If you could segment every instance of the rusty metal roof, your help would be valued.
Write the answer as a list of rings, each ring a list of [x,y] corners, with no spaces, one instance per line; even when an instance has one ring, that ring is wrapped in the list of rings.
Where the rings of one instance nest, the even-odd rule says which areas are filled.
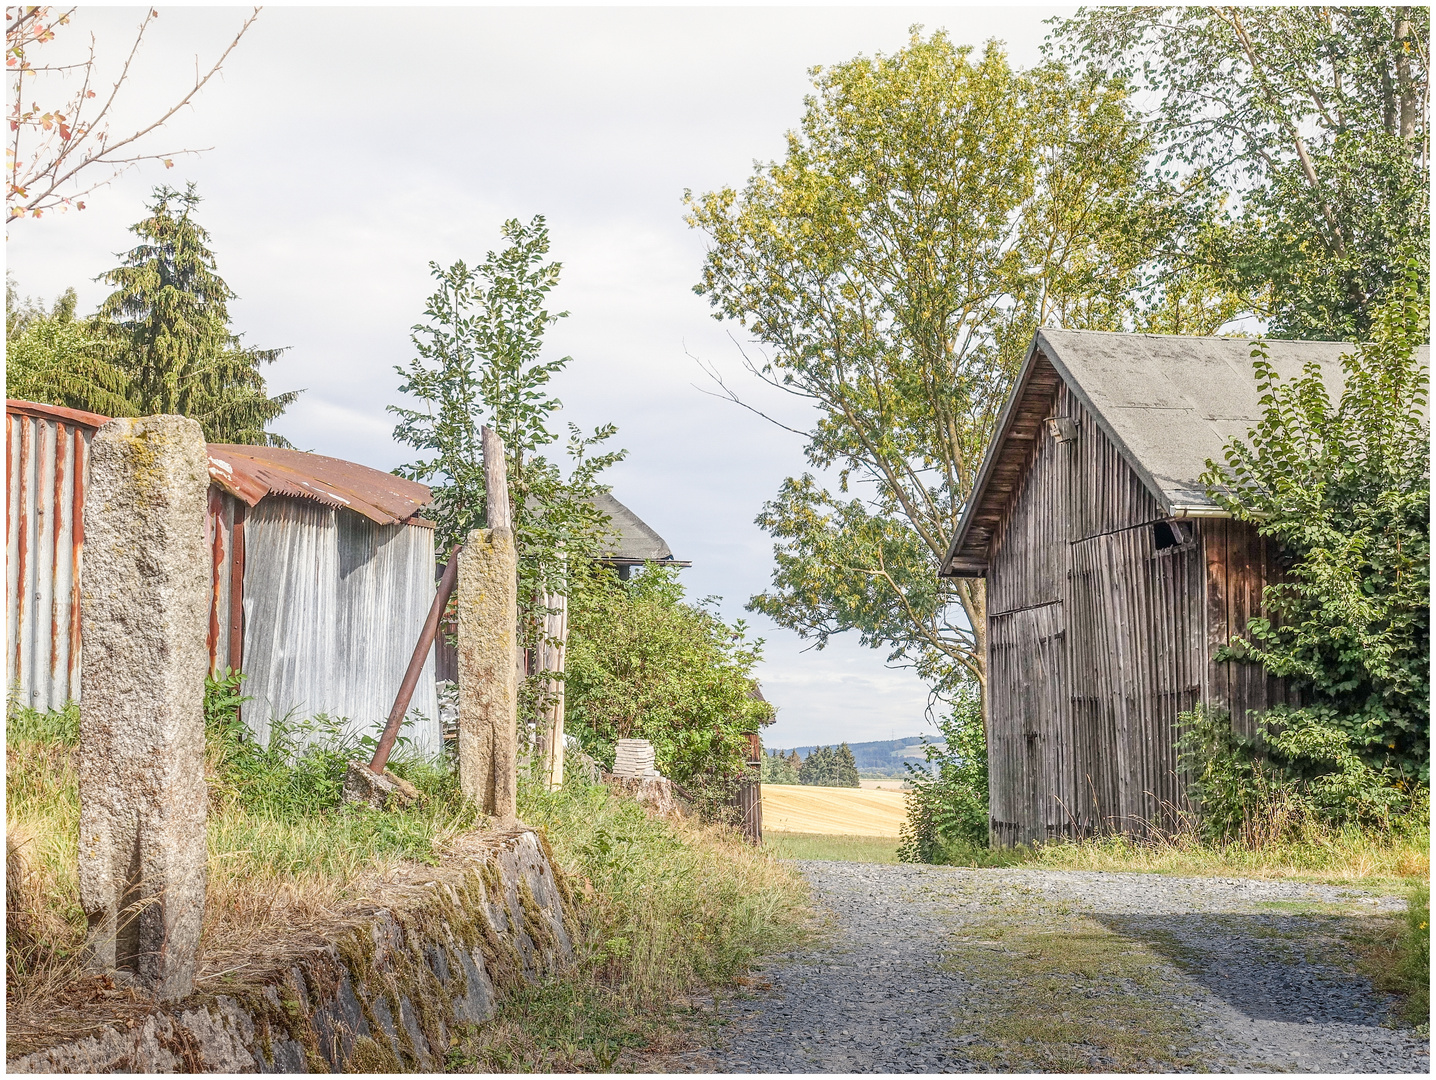
[[[106,416],[81,410],[15,399],[7,399],[7,413],[53,420],[75,425],[91,427],[97,429],[112,418]]]
[[[428,486],[348,461],[302,451],[236,444],[208,444],[209,472],[214,482],[252,507],[269,494],[310,499],[325,506],[348,508],[380,524],[404,523],[433,528],[433,523],[417,516],[418,511],[433,500]],[[111,418],[99,414],[39,403],[7,398],[7,412],[98,429]]]
[[[404,523],[432,527],[432,523],[416,516],[421,508],[432,502],[432,493],[426,485],[344,460],[306,452],[270,447],[228,444],[208,444],[210,478],[252,507],[268,494],[309,499],[326,506],[348,508],[380,524]]]

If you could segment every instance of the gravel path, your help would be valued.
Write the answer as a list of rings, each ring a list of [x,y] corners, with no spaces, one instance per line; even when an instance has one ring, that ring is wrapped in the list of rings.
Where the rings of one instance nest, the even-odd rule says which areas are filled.
[[[1404,901],[1322,886],[1228,879],[1181,879],[1153,875],[806,862],[797,864],[836,919],[833,937],[823,949],[774,958],[757,976],[753,992],[721,1006],[731,1038],[704,1063],[734,1072],[1196,1071],[1430,1072],[1429,1042],[1389,1026],[1389,1002],[1352,971],[1344,938],[1368,915],[1404,909]]]

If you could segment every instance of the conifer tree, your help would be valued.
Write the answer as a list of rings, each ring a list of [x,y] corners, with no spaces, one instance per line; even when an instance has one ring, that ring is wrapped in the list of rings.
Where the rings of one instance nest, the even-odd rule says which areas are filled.
[[[193,212],[201,200],[192,182],[183,192],[164,186],[155,189],[148,216],[130,228],[141,242],[124,255],[122,264],[99,278],[116,289],[100,307],[96,324],[104,333],[112,361],[130,377],[137,409],[141,414],[178,413],[199,421],[209,441],[288,447],[287,441],[265,429],[299,396],[296,390],[269,397],[259,366],[273,362],[282,350],[244,347],[230,329],[227,302],[237,296],[218,274],[207,231],[196,222]]]

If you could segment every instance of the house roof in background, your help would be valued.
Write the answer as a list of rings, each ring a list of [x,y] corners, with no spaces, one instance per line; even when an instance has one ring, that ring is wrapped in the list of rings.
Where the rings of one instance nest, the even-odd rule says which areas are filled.
[[[617,539],[600,561],[612,565],[640,565],[648,561],[669,562],[679,566],[690,566],[689,562],[675,560],[667,542],[631,510],[607,492],[594,497],[593,504],[610,518],[611,528],[619,533]]]
[[[1200,480],[1208,459],[1221,460],[1226,443],[1245,436],[1262,418],[1263,407],[1252,363],[1252,339],[1131,334],[1045,329],[1038,331],[987,452],[973,494],[941,570],[945,576],[982,571],[994,529],[1019,487],[994,481],[994,475],[1014,476],[1030,449],[1050,396],[1056,385],[1054,375],[1064,381],[1168,515],[1226,516]],[[1330,394],[1338,396],[1342,389],[1341,357],[1356,349],[1352,343],[1266,339],[1269,361],[1284,380],[1298,376],[1306,363],[1318,364]],[[1422,347],[1418,355],[1429,367],[1429,347]]]

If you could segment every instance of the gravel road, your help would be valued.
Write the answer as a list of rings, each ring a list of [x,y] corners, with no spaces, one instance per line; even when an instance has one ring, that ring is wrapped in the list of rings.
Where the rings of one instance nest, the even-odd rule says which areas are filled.
[[[823,948],[770,959],[749,993],[719,1005],[729,1036],[699,1067],[738,1072],[1203,1071],[1430,1072],[1429,1042],[1390,1026],[1390,1002],[1352,971],[1347,937],[1372,915],[1402,910],[1405,901],[1331,887],[1263,881],[1068,871],[991,870],[805,861],[798,865],[836,922]]]

